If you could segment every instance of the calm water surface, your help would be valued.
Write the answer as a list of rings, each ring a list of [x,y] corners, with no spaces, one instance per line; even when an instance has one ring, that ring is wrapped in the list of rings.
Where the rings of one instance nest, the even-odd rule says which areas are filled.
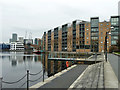
[[[27,70],[29,70],[29,72],[33,74],[37,73],[41,71],[42,72],[36,75],[29,75],[29,79],[33,81],[31,81],[29,82],[29,86],[31,86],[39,82],[43,81],[43,67],[45,64],[45,70],[44,79],[48,78],[49,76],[54,75],[54,74],[59,72],[74,64],[74,62],[63,61],[58,61],[48,60],[48,57],[52,55],[48,54],[39,54],[41,55],[33,54],[24,54],[24,52],[0,52],[0,64],[1,68],[0,70],[0,74],[3,78],[3,81],[9,82],[13,82],[17,81],[23,77],[23,76],[27,74]],[[17,83],[11,84],[2,83],[3,86],[1,87],[6,88],[26,88],[27,86],[27,84],[25,82],[27,81],[27,77],[25,77],[25,78],[21,80],[21,81]],[[60,55],[58,55],[54,54],[56,55],[52,57],[60,57]],[[68,62],[69,65],[67,66],[66,67],[66,62]],[[64,55],[61,57],[65,57]]]
[[[43,64],[42,64],[44,59],[43,58],[43,54],[39,55],[33,54],[24,54],[24,52],[1,52],[0,55],[0,67],[1,65],[0,69],[1,67],[0,72],[0,76],[4,77],[3,78],[3,81],[13,82],[18,80],[24,76],[27,72],[27,70],[29,70],[31,74],[32,73],[36,73],[42,70],[43,68]],[[23,80],[17,83],[13,84],[7,84],[3,83],[2,85],[4,85],[1,87],[6,88],[26,88],[26,84],[22,86],[21,85],[26,82],[26,76]],[[33,80],[37,79],[37,78],[41,77],[42,74],[43,76],[43,72],[42,72],[39,74],[34,76],[30,76],[30,79]],[[42,78],[37,81],[35,82],[30,82],[30,86],[35,84],[43,80]],[[45,70],[45,78],[48,78],[47,73]]]

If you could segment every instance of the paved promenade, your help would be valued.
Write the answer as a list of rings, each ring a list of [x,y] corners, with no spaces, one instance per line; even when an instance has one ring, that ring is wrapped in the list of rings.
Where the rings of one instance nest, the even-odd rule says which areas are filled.
[[[81,76],[68,88],[75,88],[73,89],[78,88],[104,88],[105,87],[104,84],[104,68],[103,70],[104,66],[102,61],[101,63],[98,63],[93,65],[89,65],[87,69],[81,74],[83,75],[79,75]]]
[[[47,83],[40,87],[41,88],[69,88],[72,83],[80,76],[78,75],[82,75],[80,74],[85,70],[88,65],[77,65],[77,66],[68,71],[56,78]]]
[[[40,83],[39,83],[31,87],[32,88],[61,88],[72,89],[70,88],[74,89],[87,88],[114,88],[118,89],[118,80],[112,68],[110,63],[108,62],[110,61],[106,62],[105,61],[103,53],[102,55],[98,55],[97,60],[101,60],[102,62],[97,63],[87,66],[89,65],[76,65],[72,66],[71,70],[70,68],[66,70],[62,71],[64,72],[59,72],[59,73],[49,78],[43,83],[44,82]],[[93,57],[89,58],[90,59],[94,59],[94,55]]]
[[[112,88],[116,89],[114,88],[118,89],[118,85],[119,85],[118,79],[115,74],[112,68],[110,63],[108,62],[110,61],[106,62],[105,62],[104,58],[104,54],[103,57],[101,54],[101,56],[103,60],[103,62],[98,63],[91,65],[89,65],[86,69],[77,79],[69,88],[71,89],[71,88],[75,89],[80,88]]]

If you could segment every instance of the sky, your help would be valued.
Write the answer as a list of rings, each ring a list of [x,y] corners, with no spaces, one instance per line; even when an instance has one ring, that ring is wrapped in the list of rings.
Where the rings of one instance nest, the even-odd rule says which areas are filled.
[[[41,38],[44,32],[62,25],[68,23],[72,23],[72,21],[77,20],[75,19],[90,21],[90,17],[94,17],[99,16],[100,20],[101,21],[110,19],[110,16],[118,15],[118,1],[120,0],[0,0],[0,42],[9,42],[9,40],[12,36],[12,33],[17,33],[19,37],[20,36],[21,36],[29,38],[29,33],[32,33],[32,38]],[[27,36],[26,34],[27,31]]]

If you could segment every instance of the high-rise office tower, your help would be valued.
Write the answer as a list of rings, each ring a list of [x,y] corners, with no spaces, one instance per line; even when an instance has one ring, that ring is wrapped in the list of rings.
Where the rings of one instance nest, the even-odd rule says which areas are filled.
[[[17,40],[17,35],[18,34],[14,33],[12,35],[12,42],[16,42]]]

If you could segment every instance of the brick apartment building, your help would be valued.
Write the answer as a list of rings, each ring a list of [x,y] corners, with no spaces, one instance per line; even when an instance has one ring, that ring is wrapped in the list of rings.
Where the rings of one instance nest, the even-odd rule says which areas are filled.
[[[50,30],[47,31],[49,32],[44,32],[44,34],[42,38],[43,42],[43,49],[47,51],[57,51],[62,52],[60,51],[77,52],[104,52],[105,42],[106,31],[107,32],[111,32],[111,35],[108,35],[107,42],[107,49],[109,52],[109,47],[110,49],[111,45],[117,45],[118,38],[118,34],[120,30],[120,25],[118,24],[120,21],[120,17],[118,16],[111,16],[110,21],[105,21],[101,22],[99,21],[99,17],[92,17],[90,18],[90,22],[81,20],[76,20],[71,23],[68,23]],[[114,27],[113,29],[110,27]]]

